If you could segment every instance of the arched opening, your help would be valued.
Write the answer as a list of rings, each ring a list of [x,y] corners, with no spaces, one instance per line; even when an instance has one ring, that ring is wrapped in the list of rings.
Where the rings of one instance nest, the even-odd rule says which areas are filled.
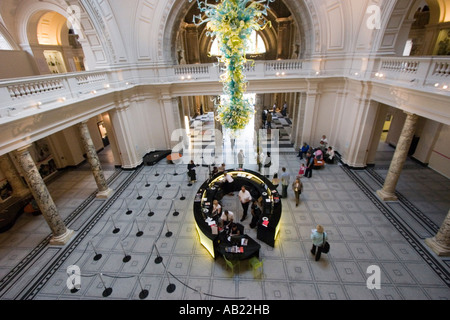
[[[265,19],[272,23],[272,28],[267,28],[258,32],[260,39],[264,44],[267,52],[255,54],[249,54],[250,58],[256,60],[301,59],[311,56],[313,51],[312,45],[315,32],[311,32],[312,24],[305,3],[301,1],[280,0],[270,4],[270,8]],[[193,17],[200,14],[196,1],[183,3],[177,2],[172,6],[172,10],[166,25],[165,35],[171,45],[164,48],[164,52],[170,55],[175,63],[185,64],[208,63],[212,63],[217,61],[216,57],[208,55],[213,45],[214,39],[207,35],[206,24],[198,26],[193,23]]]
[[[250,40],[247,49],[247,53],[253,55],[260,55],[266,53],[266,46],[260,34],[259,34],[255,31],[253,31],[250,37]],[[214,39],[212,43],[210,48],[209,53],[212,56],[217,56],[221,55],[219,46],[218,39]]]
[[[405,56],[427,56],[431,55],[446,56],[450,55],[450,0],[415,0],[405,13],[405,18],[402,25],[399,29],[398,42],[396,46],[396,53]]]
[[[40,11],[32,16],[28,23],[27,30],[29,43],[37,64],[39,70],[41,74],[58,74],[70,72],[80,72],[86,70],[85,63],[85,55],[81,44],[79,41],[79,36],[66,17],[55,11]]]

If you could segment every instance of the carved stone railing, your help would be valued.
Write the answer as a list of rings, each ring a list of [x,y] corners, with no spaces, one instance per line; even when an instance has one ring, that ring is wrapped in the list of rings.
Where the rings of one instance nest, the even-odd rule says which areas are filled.
[[[373,73],[375,79],[392,81],[400,83],[409,83],[413,88],[427,90],[433,87],[443,93],[447,92],[450,85],[450,58],[430,57],[387,57],[385,58],[380,58],[378,71]]]
[[[174,66],[131,66],[113,70],[103,70],[57,75],[48,75],[19,79],[12,79],[0,81],[0,124],[44,110],[50,107],[54,108],[115,91],[127,90],[135,86],[176,84],[188,81],[218,82],[224,69],[216,63],[212,64],[180,65]],[[360,80],[381,82],[388,81],[390,85],[406,86],[413,89],[450,95],[450,58],[444,57],[386,57],[370,59],[363,64],[371,66],[369,70],[354,64],[349,73],[347,57],[331,57],[326,59],[288,60],[266,61],[259,60],[253,61],[248,61],[245,67],[246,76],[249,81],[256,80],[266,80],[284,78],[294,80],[333,77],[352,77]]]
[[[75,73],[59,75],[48,75],[0,81],[0,124],[9,118],[13,117],[25,116],[43,109],[49,106],[55,107],[59,104],[63,104],[73,100],[85,98],[89,95],[96,94],[112,88],[112,83],[109,78],[112,74],[103,70],[102,72],[91,72]]]

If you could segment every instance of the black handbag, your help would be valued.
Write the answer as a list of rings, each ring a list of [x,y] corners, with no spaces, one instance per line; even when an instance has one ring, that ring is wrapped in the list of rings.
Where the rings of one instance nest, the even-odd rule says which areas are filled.
[[[330,248],[330,244],[326,241],[325,240],[325,234],[323,234],[323,239],[322,252],[326,254],[329,252]]]

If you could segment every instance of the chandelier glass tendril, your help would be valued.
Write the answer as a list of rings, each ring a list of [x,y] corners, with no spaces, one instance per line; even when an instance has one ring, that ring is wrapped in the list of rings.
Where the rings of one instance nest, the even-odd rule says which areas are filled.
[[[247,64],[246,53],[251,37],[252,31],[259,31],[271,25],[270,21],[266,22],[263,16],[267,16],[267,11],[270,3],[276,0],[261,0],[257,1],[243,0],[223,0],[218,4],[211,4],[206,0],[196,0],[200,11],[200,15],[194,17],[194,22],[197,26],[207,22],[207,35],[218,39],[220,55],[218,58],[219,65],[223,63],[225,73],[221,75],[220,80],[224,86],[224,93],[226,98],[215,102],[217,110],[217,120],[226,128],[232,130],[240,130],[244,129],[250,120],[254,110],[249,100],[245,98],[245,94],[248,84],[244,72]]]

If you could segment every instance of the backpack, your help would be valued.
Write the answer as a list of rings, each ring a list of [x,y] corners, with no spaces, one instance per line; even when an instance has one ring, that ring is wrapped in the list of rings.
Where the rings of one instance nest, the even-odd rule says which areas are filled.
[[[329,253],[330,248],[330,244],[326,241],[325,240],[325,234],[323,234],[323,239],[322,252],[326,254]]]

